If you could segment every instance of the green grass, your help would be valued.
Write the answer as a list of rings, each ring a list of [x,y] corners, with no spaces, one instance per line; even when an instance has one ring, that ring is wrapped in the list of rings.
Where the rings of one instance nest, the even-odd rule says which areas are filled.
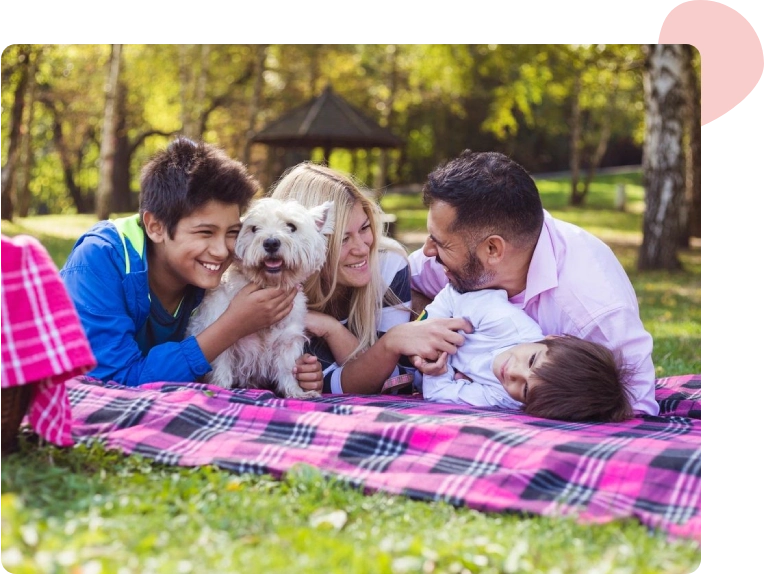
[[[63,449],[38,444],[34,437],[25,434],[21,452],[2,459],[2,563],[13,573],[68,572],[262,572],[289,573],[518,572],[689,573],[700,564],[700,544],[685,540],[668,541],[661,533],[651,533],[634,521],[619,521],[603,525],[579,525],[570,519],[484,513],[382,494],[366,495],[343,484],[322,478],[316,469],[298,466],[279,481],[269,476],[237,475],[211,467],[183,468],[164,466],[136,456],[126,457],[95,446]],[[700,248],[688,249],[679,254],[685,270],[680,273],[636,273],[637,248],[641,235],[642,188],[630,189],[627,213],[612,212],[612,183],[621,175],[607,178],[592,188],[592,206],[574,210],[566,205],[565,180],[538,182],[545,206],[557,217],[582,225],[610,243],[634,283],[645,325],[654,338],[654,359],[658,376],[700,372]],[[2,223],[3,234],[31,233],[41,239],[61,267],[75,238],[95,221],[93,216],[47,216]],[[408,212],[422,213],[420,196],[385,196],[383,206],[399,215],[397,223],[413,220]]]

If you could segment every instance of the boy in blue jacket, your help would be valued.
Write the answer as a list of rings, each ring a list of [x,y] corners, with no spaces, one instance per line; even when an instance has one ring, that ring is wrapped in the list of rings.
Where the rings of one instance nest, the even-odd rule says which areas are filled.
[[[142,170],[139,214],[124,218],[99,222],[78,240],[61,271],[61,277],[75,305],[98,364],[89,375],[131,386],[157,381],[192,382],[211,370],[211,361],[240,338],[278,322],[290,312],[296,292],[270,288],[258,290],[253,286],[244,287],[217,321],[195,337],[184,337],[189,318],[207,290],[218,286],[232,259],[235,241],[241,226],[240,217],[259,188],[244,166],[215,147],[180,137],[152,158]],[[295,367],[299,383],[321,380],[320,364],[311,355],[304,355]]]

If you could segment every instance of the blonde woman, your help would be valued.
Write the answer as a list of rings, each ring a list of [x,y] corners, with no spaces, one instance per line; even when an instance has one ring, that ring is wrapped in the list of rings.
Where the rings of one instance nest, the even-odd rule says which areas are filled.
[[[323,379],[312,384],[302,379],[301,388],[329,393],[348,393],[367,394],[378,393],[388,378],[415,371],[406,356],[419,356],[434,360],[454,352],[465,341],[459,330],[471,332],[472,328],[467,320],[456,318],[412,322],[410,276],[406,251],[399,243],[383,235],[379,206],[367,197],[349,177],[323,165],[305,162],[286,170],[271,192],[270,196],[280,199],[294,199],[309,208],[330,200],[335,204],[335,232],[328,237],[327,260],[323,268],[302,285],[309,302],[307,329],[312,336],[308,352],[316,356],[322,365]]]

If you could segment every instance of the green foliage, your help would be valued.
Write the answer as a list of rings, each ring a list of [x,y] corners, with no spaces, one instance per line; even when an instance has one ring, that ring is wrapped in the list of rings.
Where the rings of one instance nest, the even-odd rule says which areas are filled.
[[[255,145],[248,159],[242,156],[252,116],[257,131],[286,111],[307,102],[328,84],[372,119],[388,127],[405,142],[403,149],[391,151],[387,176],[391,184],[421,181],[433,165],[468,148],[505,151],[531,170],[561,169],[567,164],[571,89],[575,77],[581,77],[585,146],[592,146],[605,117],[611,119],[613,136],[621,143],[640,142],[642,125],[641,54],[634,45],[345,45],[163,45],[127,44],[123,49],[120,83],[126,94],[119,116],[125,121],[118,129],[129,151],[130,188],[137,193],[140,169],[149,157],[179,131],[220,146],[235,158],[247,160],[255,176],[273,180],[279,174],[268,174],[267,146]],[[31,213],[67,213],[75,209],[63,171],[68,165],[72,182],[80,187],[89,207],[98,184],[100,143],[110,45],[31,45],[35,65],[34,94],[27,97],[32,109]],[[19,75],[19,46],[8,46],[2,55],[2,121],[7,128]],[[379,167],[380,150],[360,151],[354,161],[338,156],[339,165],[348,166],[360,180],[372,185]],[[257,107],[251,108],[255,93],[255,64],[259,51],[267,53]],[[8,129],[2,131],[2,162],[7,162]],[[195,133],[202,117],[207,119],[202,134]]]

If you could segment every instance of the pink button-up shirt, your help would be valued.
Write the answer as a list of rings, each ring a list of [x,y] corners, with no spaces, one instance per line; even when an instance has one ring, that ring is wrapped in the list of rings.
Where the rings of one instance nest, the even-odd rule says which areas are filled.
[[[58,446],[69,446],[73,444],[71,436],[71,411],[65,384],[66,379],[88,372],[96,363],[78,317],[52,259],[40,242],[31,236],[20,235],[12,238],[2,237],[2,388],[33,384],[33,391],[27,413],[31,427],[43,438]]]
[[[635,371],[629,385],[633,396],[632,405],[636,412],[657,416],[659,409],[655,396],[655,371],[651,356],[653,343],[640,318],[637,299],[632,285],[622,266],[608,246],[590,233],[574,225],[555,219],[545,210],[544,224],[529,267],[525,291],[511,298],[510,302],[518,306],[539,323],[544,334],[571,334],[622,352],[624,362]],[[432,298],[446,285],[447,279],[441,266],[432,258],[425,257],[420,248],[409,256],[412,274],[412,288]]]

